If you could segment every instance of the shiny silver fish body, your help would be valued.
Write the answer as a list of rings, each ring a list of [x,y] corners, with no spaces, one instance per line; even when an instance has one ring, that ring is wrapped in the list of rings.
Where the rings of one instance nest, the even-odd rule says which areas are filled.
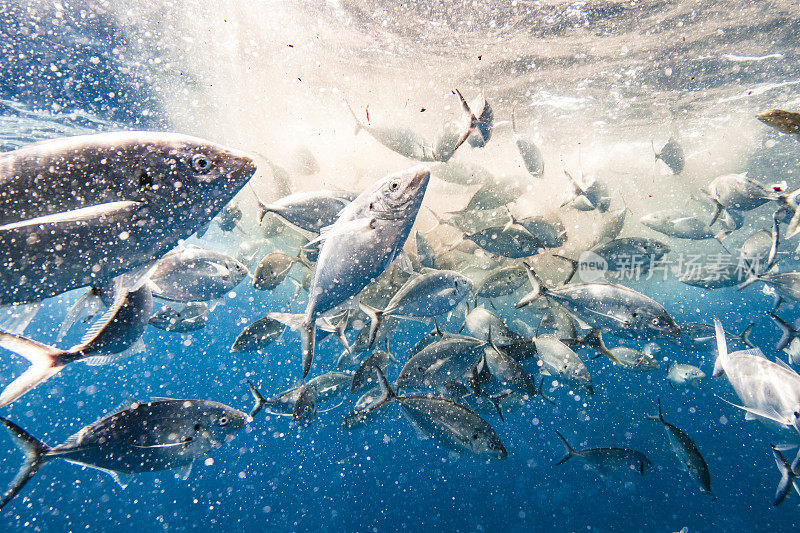
[[[247,268],[234,258],[224,253],[192,246],[174,250],[160,259],[149,279],[148,284],[156,297],[173,301],[190,302],[215,300],[223,297],[238,285],[248,274]]]
[[[269,204],[263,204],[259,201],[260,215],[261,220],[266,213],[275,213],[288,222],[304,230],[318,234],[322,228],[332,225],[336,220],[343,208],[355,199],[356,195],[346,191],[320,190],[311,192],[297,193],[280,199]]]
[[[247,155],[201,139],[170,133],[144,132],[119,132],[67,138],[42,142],[0,155],[0,262],[5,266],[0,272],[0,305],[38,301],[83,286],[106,280],[154,261],[206,224],[227,204],[255,172],[255,165]]]
[[[168,332],[183,333],[200,330],[206,327],[209,315],[209,306],[203,302],[190,302],[183,306],[164,306],[157,311],[149,320],[149,325]]]

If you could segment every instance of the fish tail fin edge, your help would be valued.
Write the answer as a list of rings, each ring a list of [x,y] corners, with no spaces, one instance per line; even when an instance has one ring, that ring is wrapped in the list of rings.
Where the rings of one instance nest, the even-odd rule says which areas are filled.
[[[566,454],[562,459],[555,463],[557,466],[565,463],[569,459],[575,455],[575,451],[561,433],[557,431],[555,432],[564,445]]]
[[[4,507],[10,500],[14,498],[31,478],[46,461],[49,447],[12,422],[0,416],[0,421],[5,427],[18,447],[25,453],[25,460],[14,479],[0,501],[0,508]]]

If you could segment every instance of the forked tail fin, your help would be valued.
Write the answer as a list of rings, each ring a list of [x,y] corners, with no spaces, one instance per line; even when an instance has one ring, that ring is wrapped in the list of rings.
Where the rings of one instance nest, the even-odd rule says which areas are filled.
[[[0,332],[0,346],[12,351],[25,358],[31,363],[30,367],[3,390],[0,394],[0,408],[8,405],[30,390],[59,372],[65,365],[61,357],[65,352],[54,347],[37,342],[18,335]]]
[[[27,482],[38,470],[47,459],[46,453],[50,449],[47,445],[43,443],[12,422],[0,416],[0,421],[5,427],[18,447],[25,453],[25,460],[7,491],[0,500],[0,508],[6,505],[13,497],[17,495]]]
[[[559,438],[563,443],[565,447],[566,455],[561,459],[554,464],[559,465],[564,464],[566,461],[576,454],[575,450],[571,446],[565,438],[557,430],[556,433]]]

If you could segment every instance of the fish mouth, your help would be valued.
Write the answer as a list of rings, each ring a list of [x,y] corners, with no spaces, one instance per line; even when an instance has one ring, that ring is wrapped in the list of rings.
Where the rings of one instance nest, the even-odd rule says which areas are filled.
[[[419,188],[423,183],[427,183],[429,181],[431,173],[429,168],[425,166],[420,166],[416,171],[414,176],[409,184],[409,186],[415,189]]]
[[[235,169],[228,173],[229,178],[238,179],[245,177],[249,178],[256,172],[257,167],[252,156],[240,151],[232,151],[228,153],[229,163],[229,167],[233,167]]]

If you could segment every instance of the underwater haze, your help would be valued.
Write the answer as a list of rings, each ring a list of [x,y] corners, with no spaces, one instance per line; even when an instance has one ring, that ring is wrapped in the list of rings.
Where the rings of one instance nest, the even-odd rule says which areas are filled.
[[[28,325],[0,320],[0,389],[38,364],[11,335],[76,352],[78,361],[0,407],[0,416],[49,446],[87,442],[93,422],[163,398],[209,400],[229,406],[224,423],[247,420],[201,453],[192,447],[209,434],[155,433],[152,419],[133,424],[131,442],[114,443],[121,421],[93,445],[116,444],[111,456],[52,454],[0,511],[1,531],[358,531],[576,531],[600,532],[789,531],[800,524],[800,466],[792,464],[800,438],[800,283],[797,230],[800,226],[800,6],[791,1],[530,1],[194,0],[0,0],[0,198],[19,197],[0,219],[0,246],[22,246],[18,261],[37,257],[38,237],[19,245],[23,228],[83,228],[120,212],[96,214],[90,196],[76,193],[80,206],[53,199],[41,215],[19,215],[58,191],[53,168],[12,167],[29,144],[47,140],[123,131],[176,132],[250,159],[254,174],[207,201],[233,196],[225,208],[208,207],[191,230],[174,238],[179,251],[204,253],[201,267],[184,258],[177,283],[162,253],[75,289],[68,282],[40,302],[0,300],[36,314]],[[186,311],[199,300],[200,317],[179,332],[153,318],[119,353],[90,353],[84,341],[123,303],[114,291],[92,322],[83,313],[68,330],[70,314],[87,290],[127,274],[142,276],[125,296],[144,290],[154,298],[151,312]],[[136,158],[112,174],[148,190],[141,199],[115,192],[97,208],[141,206],[157,194],[152,168]],[[109,460],[144,451],[171,454],[172,463],[115,482]],[[26,455],[19,436],[0,436],[0,484],[12,486]],[[311,382],[330,372],[354,373],[364,370],[371,386],[352,394],[350,375],[343,386],[322,392]],[[245,348],[233,345],[244,329],[265,316],[271,330]],[[418,358],[421,338],[440,346],[457,338],[471,344],[461,352],[447,346],[433,359]],[[337,206],[329,220],[290,195],[323,192],[326,207]],[[20,172],[52,176],[28,190],[13,190]],[[44,280],[0,278],[5,295]],[[360,364],[380,349],[392,354],[380,372]],[[214,296],[174,296],[177,290],[196,291],[210,277]],[[785,123],[761,115],[775,108],[792,112]],[[314,356],[308,360],[308,328],[317,328]],[[189,159],[202,184],[206,160]],[[418,371],[416,388],[397,376]],[[368,408],[358,397],[376,383]],[[380,322],[373,347],[364,338]],[[163,419],[187,417],[186,406]]]

